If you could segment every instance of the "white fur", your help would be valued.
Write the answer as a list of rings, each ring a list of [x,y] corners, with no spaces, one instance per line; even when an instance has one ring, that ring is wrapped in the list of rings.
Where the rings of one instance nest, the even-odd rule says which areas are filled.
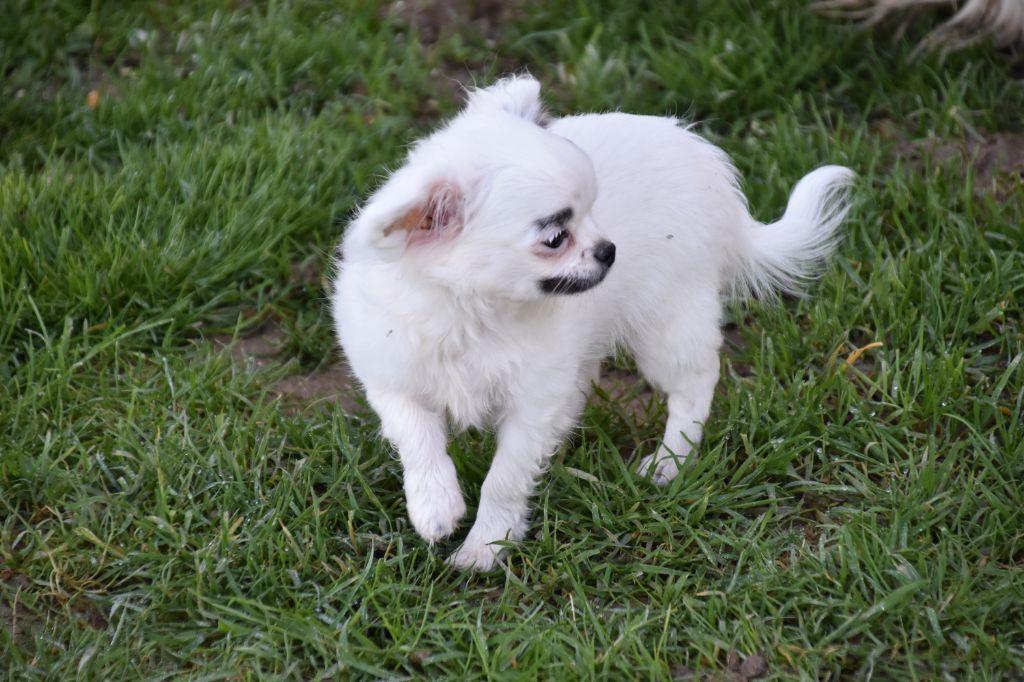
[[[465,509],[455,470],[446,450],[449,425],[494,427],[498,446],[483,486],[476,521],[451,562],[460,568],[492,569],[501,552],[495,541],[522,539],[528,527],[528,501],[548,459],[577,420],[603,358],[619,347],[633,353],[644,376],[667,394],[669,414],[662,446],[640,462],[640,472],[664,486],[677,474],[680,462],[700,439],[719,374],[720,321],[724,291],[794,289],[832,249],[847,207],[842,193],[852,180],[852,171],[834,166],[821,168],[799,181],[782,220],[763,226],[750,216],[733,167],[724,153],[670,118],[615,113],[561,118],[544,128],[537,81],[521,76],[471,93],[466,109],[447,126],[414,146],[406,162],[370,199],[347,230],[331,303],[341,344],[404,467],[408,514],[418,533],[431,543],[453,532]],[[561,246],[554,250],[540,242],[557,243],[557,227],[539,228],[537,222],[569,206],[574,211]],[[605,280],[574,296],[542,292],[541,280],[596,283],[604,272]],[[599,258],[604,239],[616,244],[615,263],[608,269]],[[429,213],[433,222],[416,222]]]

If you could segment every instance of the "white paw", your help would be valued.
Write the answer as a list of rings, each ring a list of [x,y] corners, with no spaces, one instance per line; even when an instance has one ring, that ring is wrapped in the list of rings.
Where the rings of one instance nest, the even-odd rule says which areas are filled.
[[[406,494],[408,514],[411,521],[418,534],[430,544],[452,534],[466,511],[466,507],[461,493],[457,486],[453,487],[439,487],[432,489],[421,487],[415,491],[407,490]]]
[[[678,475],[681,458],[664,451],[660,451],[654,454],[645,456],[641,461],[637,470],[639,475],[643,477],[650,477],[657,486],[666,487]]]
[[[469,539],[447,559],[447,563],[454,568],[462,570],[469,570],[485,572],[494,569],[502,556],[504,548],[499,545],[472,542]]]

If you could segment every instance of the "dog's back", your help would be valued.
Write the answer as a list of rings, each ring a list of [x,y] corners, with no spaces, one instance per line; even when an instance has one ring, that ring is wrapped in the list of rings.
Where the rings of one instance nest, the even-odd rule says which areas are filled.
[[[754,292],[763,296],[778,290],[794,292],[833,248],[835,231],[845,215],[846,205],[835,195],[852,181],[852,171],[834,166],[822,168],[805,177],[794,192],[784,219],[766,226],[751,218],[735,169],[725,153],[671,118],[612,113],[567,117],[552,123],[550,130],[571,140],[591,157],[598,177],[599,193],[593,208],[594,220],[618,249],[617,264],[608,275],[608,286],[596,289],[591,295],[606,309],[617,342],[632,346],[637,332],[649,326],[652,319],[683,303],[680,292],[707,289],[724,294]]]

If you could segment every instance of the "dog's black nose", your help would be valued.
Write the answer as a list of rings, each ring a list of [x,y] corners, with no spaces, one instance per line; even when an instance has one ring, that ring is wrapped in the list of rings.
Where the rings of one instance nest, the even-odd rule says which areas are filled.
[[[593,252],[595,259],[607,267],[612,265],[615,259],[616,248],[613,242],[607,241],[603,241],[598,243]]]

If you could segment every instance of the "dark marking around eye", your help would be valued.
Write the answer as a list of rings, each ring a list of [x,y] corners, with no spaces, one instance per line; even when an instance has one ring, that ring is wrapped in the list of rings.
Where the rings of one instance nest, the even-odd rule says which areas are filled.
[[[544,229],[551,226],[562,226],[571,219],[573,215],[573,211],[571,207],[567,207],[551,215],[537,221],[537,224],[540,229]]]

